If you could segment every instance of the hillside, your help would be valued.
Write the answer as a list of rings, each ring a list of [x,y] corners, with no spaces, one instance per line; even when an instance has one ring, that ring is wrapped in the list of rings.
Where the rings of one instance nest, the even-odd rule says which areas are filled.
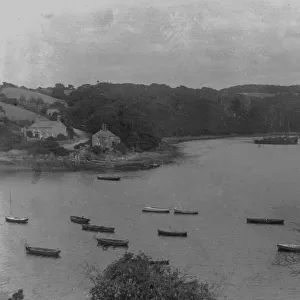
[[[30,121],[34,121],[36,117],[37,114],[34,113],[18,106],[13,106],[15,105],[8,104],[1,102],[0,101],[0,106],[4,109],[6,113],[6,118],[7,116],[10,120],[17,121],[26,120]]]
[[[39,98],[43,99],[44,103],[49,105],[54,103],[58,101],[61,102],[62,102],[62,100],[55,98],[51,96],[40,93],[22,88],[16,87],[2,87],[0,91],[0,93],[3,93],[6,97],[11,98],[19,99],[22,94],[26,99],[26,100],[30,100],[32,97],[36,99]]]

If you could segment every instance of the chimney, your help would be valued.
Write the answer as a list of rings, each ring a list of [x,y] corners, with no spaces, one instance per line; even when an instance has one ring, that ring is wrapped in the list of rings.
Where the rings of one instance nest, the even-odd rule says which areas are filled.
[[[57,121],[61,122],[59,121],[61,121],[61,116],[59,115],[57,115]]]
[[[105,131],[106,131],[106,124],[104,122],[102,125],[102,130]]]

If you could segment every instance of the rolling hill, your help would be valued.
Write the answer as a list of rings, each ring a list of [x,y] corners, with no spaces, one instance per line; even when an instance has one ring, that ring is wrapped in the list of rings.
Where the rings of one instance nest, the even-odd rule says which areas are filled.
[[[35,113],[22,108],[18,106],[13,106],[15,105],[8,104],[1,102],[0,101],[0,106],[2,106],[6,113],[6,116],[11,120],[18,121],[23,120],[34,121],[36,117],[37,113],[36,115]]]
[[[66,103],[62,100],[55,98],[51,96],[40,93],[25,89],[17,87],[3,87],[0,92],[4,94],[5,94],[6,97],[10,98],[14,98],[19,99],[22,94],[27,100],[28,100],[33,97],[37,99],[38,98],[39,98],[43,99],[44,103],[49,105],[54,103],[58,101],[64,104]]]

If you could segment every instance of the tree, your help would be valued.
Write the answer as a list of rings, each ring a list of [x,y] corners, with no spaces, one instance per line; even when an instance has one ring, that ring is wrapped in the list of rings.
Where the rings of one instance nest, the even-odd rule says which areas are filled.
[[[169,300],[214,300],[215,298],[213,293],[208,285],[200,283],[198,281],[187,283],[185,277],[181,275],[178,270],[174,270],[159,261],[154,261],[149,257],[142,253],[138,255],[131,253],[125,253],[122,257],[108,266],[103,273],[91,278],[94,282],[94,286],[90,292],[90,300],[109,300],[113,299],[118,300],[148,300],[152,299]]]
[[[26,135],[30,138],[34,137],[33,136],[33,135],[32,131],[26,131]]]
[[[19,102],[22,104],[25,104],[26,102],[26,98],[22,93],[19,98]]]
[[[36,101],[36,105],[43,105],[44,104],[44,100],[40,97],[38,97]]]

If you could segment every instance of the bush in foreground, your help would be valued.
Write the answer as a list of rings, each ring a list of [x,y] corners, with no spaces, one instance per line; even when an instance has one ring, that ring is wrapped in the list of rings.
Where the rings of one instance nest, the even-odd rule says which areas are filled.
[[[103,274],[99,274],[92,278],[94,285],[90,292],[90,300],[109,300],[113,299],[118,300],[187,300],[215,300],[214,295],[207,284],[203,284],[196,281],[188,284],[178,270],[173,270],[168,266],[153,262],[150,258],[143,254],[135,255],[131,253],[125,253],[121,258],[111,264],[104,270]]]

